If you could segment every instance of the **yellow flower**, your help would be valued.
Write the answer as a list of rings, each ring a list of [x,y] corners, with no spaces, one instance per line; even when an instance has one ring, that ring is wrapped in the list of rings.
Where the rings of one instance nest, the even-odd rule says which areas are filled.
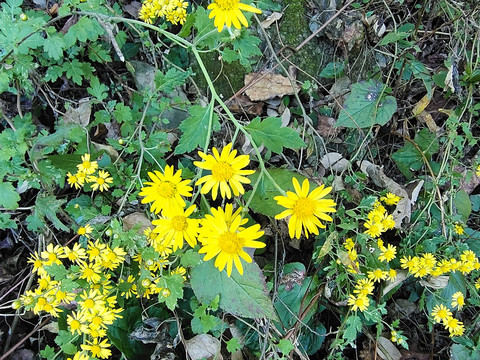
[[[67,246],[64,247],[64,251],[67,259],[78,263],[80,259],[81,260],[87,258],[86,254],[85,249],[83,249],[79,243],[75,243],[72,249],[71,249]]]
[[[390,244],[388,244],[387,247],[384,247],[380,248],[381,254],[378,258],[381,262],[385,262],[383,261],[389,262],[394,259],[395,259],[396,253],[396,247]]]
[[[462,292],[458,291],[452,295],[452,301],[451,305],[453,308],[457,307],[460,311],[462,308],[465,304],[465,300],[464,296]]]
[[[225,24],[228,28],[233,24],[235,28],[240,29],[242,25],[248,28],[248,23],[242,11],[252,12],[255,13],[260,14],[262,11],[252,6],[246,4],[240,3],[240,0],[215,0],[206,8],[212,10],[209,15],[209,19],[214,17],[214,24],[218,29],[219,33],[222,31]]]
[[[393,215],[387,215],[382,221],[381,219],[382,226],[383,226],[385,230],[389,230],[394,228],[395,226],[395,222],[393,218]]]
[[[105,359],[111,356],[111,350],[109,349],[110,345],[108,342],[108,338],[99,343],[99,339],[98,338],[94,338],[92,342],[86,340],[87,345],[83,344],[81,346],[82,350],[89,350],[91,353],[93,357],[102,358],[100,359]]]
[[[82,352],[76,352],[73,358],[67,358],[67,360],[88,360],[91,358],[86,354],[85,354]]]
[[[260,230],[260,225],[256,224],[247,228],[240,227],[244,222],[241,216],[239,215],[232,219],[230,224],[227,223],[225,212],[220,207],[218,210],[212,209],[212,215],[206,214],[199,238],[202,243],[202,247],[198,253],[205,253],[204,262],[216,257],[215,266],[221,271],[227,266],[227,276],[231,275],[233,263],[240,274],[243,275],[243,267],[240,258],[248,262],[252,262],[250,255],[244,251],[244,247],[257,248],[261,248],[265,247],[264,242],[254,241],[262,236],[264,232]]]
[[[480,176],[480,165],[478,165],[476,169],[476,174],[479,178]]]
[[[173,243],[173,252],[178,248],[182,249],[185,239],[192,248],[198,243],[196,238],[199,230],[199,219],[191,219],[187,218],[195,211],[196,206],[192,205],[188,209],[184,210],[183,208],[175,207],[163,210],[161,219],[153,220],[152,224],[157,226],[153,231],[154,233],[158,233],[158,237],[169,243]]]
[[[462,322],[451,316],[448,316],[444,321],[445,328],[450,332],[450,337],[455,336],[460,336],[463,334],[464,330],[464,326]]]
[[[387,280],[391,281],[395,281],[395,280],[397,276],[397,271],[394,269],[389,269],[389,270],[387,274]]]
[[[480,277],[476,279],[474,284],[476,289],[480,289]]]
[[[355,244],[351,238],[347,238],[344,243],[343,246],[344,244],[344,246],[347,250],[348,251],[352,250],[355,246]]]
[[[64,254],[63,248],[59,245],[54,246],[51,242],[47,247],[45,251],[42,251],[40,255],[41,257],[44,261],[44,265],[51,265],[55,263],[56,264],[60,265],[62,264],[59,258],[61,258],[65,257]]]
[[[79,335],[88,333],[88,328],[86,324],[85,325],[86,319],[83,313],[74,311],[70,314],[72,315],[67,315],[67,323],[69,327],[70,332],[73,334],[77,334]]]
[[[100,310],[104,307],[105,303],[105,302],[101,293],[96,290],[90,290],[88,293],[84,290],[82,294],[80,296],[81,300],[78,301],[81,307],[82,312],[83,311],[87,311]]]
[[[87,253],[89,256],[89,261],[91,261],[100,262],[101,260],[103,251],[106,249],[106,244],[100,243],[100,239],[97,239],[94,244],[91,240],[88,243],[88,248]]]
[[[77,234],[89,238],[89,234],[91,234],[93,230],[93,229],[90,224],[86,224],[84,227],[80,227],[77,231]]]
[[[388,273],[387,272],[380,269],[376,269],[373,271],[369,271],[367,274],[369,279],[373,281],[374,282],[379,282],[387,277]]]
[[[359,279],[355,285],[355,290],[353,290],[354,293],[365,296],[370,295],[372,295],[374,290],[374,281],[373,283],[370,279],[362,278],[364,279]]]
[[[387,205],[396,205],[399,201],[402,198],[392,193],[389,192],[384,196],[379,199],[384,202]]]
[[[347,304],[352,307],[352,311],[360,310],[362,312],[368,308],[370,301],[370,299],[366,296],[364,296],[360,294],[357,296],[350,294],[349,297]]]
[[[453,230],[455,234],[459,235],[463,235],[465,233],[464,228],[461,224],[456,223],[454,224],[454,228]]]
[[[143,183],[148,186],[146,186],[141,189],[140,195],[146,197],[140,202],[145,203],[154,202],[151,206],[151,211],[157,213],[166,208],[170,208],[176,206],[185,207],[185,202],[181,196],[191,196],[192,187],[188,186],[189,180],[182,180],[181,176],[182,170],[177,170],[174,175],[174,167],[166,165],[164,175],[158,171],[147,173],[152,181]]]
[[[41,275],[46,274],[46,271],[43,266],[45,264],[44,263],[38,254],[36,250],[34,253],[32,253],[30,257],[27,261],[27,262],[32,264],[33,266],[32,273],[33,273],[37,272],[39,276],[43,276]]]
[[[433,309],[431,315],[437,323],[439,323],[443,322],[448,318],[452,316],[452,312],[446,307],[442,304],[440,305],[436,305]]]
[[[309,194],[310,183],[307,179],[304,180],[301,188],[297,179],[292,177],[292,182],[296,193],[288,191],[286,196],[277,196],[273,199],[280,205],[288,209],[275,216],[275,219],[281,219],[290,216],[288,223],[289,233],[290,237],[299,239],[303,228],[306,237],[310,236],[308,232],[318,235],[318,227],[323,228],[327,227],[319,220],[330,221],[334,220],[325,213],[332,212],[336,212],[335,208],[336,204],[332,199],[322,199],[332,190],[331,186],[326,188],[322,185],[316,188]]]
[[[92,191],[100,190],[101,192],[106,191],[109,189],[111,183],[112,184],[113,183],[113,179],[107,171],[99,170],[98,172],[98,176],[89,176],[88,178],[88,182],[93,184],[91,184]]]
[[[244,194],[244,189],[242,184],[250,184],[251,180],[244,176],[254,174],[255,170],[241,170],[245,167],[249,165],[250,159],[248,155],[242,155],[236,156],[237,150],[231,150],[233,145],[232,142],[225,146],[220,155],[216,148],[212,149],[213,155],[207,155],[199,150],[198,154],[204,160],[203,162],[195,161],[194,164],[201,169],[210,170],[211,174],[203,177],[198,180],[195,185],[199,185],[204,184],[201,190],[202,195],[212,191],[212,199],[216,200],[219,187],[222,198],[226,198],[230,199],[232,197],[231,190],[235,196],[239,196],[240,194]]]
[[[374,222],[371,220],[369,220],[364,223],[364,226],[367,230],[363,232],[372,237],[375,238],[381,235],[382,232],[384,232],[384,228],[382,224],[382,222]]]
[[[87,175],[93,174],[97,169],[99,164],[95,161],[91,161],[90,158],[90,154],[85,154],[80,158],[82,159],[82,163],[77,165],[78,171],[81,172],[85,173]]]
[[[101,278],[100,274],[102,269],[100,263],[87,263],[81,260],[80,265],[80,270],[79,268],[80,274],[80,279],[85,279],[89,282],[98,283],[101,279]]]
[[[84,185],[85,176],[78,176],[78,174],[71,174],[69,171],[67,174],[67,180],[68,184],[72,187],[76,187],[74,188],[79,189]]]

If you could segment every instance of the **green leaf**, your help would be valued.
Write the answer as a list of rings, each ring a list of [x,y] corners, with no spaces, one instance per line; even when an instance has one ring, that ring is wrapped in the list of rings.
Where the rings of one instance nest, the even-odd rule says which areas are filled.
[[[222,56],[222,60],[228,63],[234,62],[240,58],[239,54],[234,50],[229,48],[225,48],[222,52],[221,50]]]
[[[278,204],[273,198],[282,194],[274,186],[269,179],[264,176],[261,181],[256,191],[250,204],[250,208],[256,212],[271,217],[273,217],[286,209]],[[299,174],[283,169],[278,168],[274,169],[269,169],[268,172],[278,185],[285,191],[295,191],[292,182],[292,178],[295,177],[301,184],[306,177]],[[249,177],[254,185],[261,172],[256,172]],[[249,191],[243,196],[247,200],[251,195],[253,191]]]
[[[78,40],[82,42],[95,42],[98,38],[98,37],[104,33],[104,30],[100,24],[95,20],[91,18],[84,16],[79,19],[77,23],[70,27],[68,31],[64,37],[66,48],[72,47],[75,43]]]
[[[55,339],[55,343],[61,347],[62,351],[68,355],[72,355],[76,353],[77,352],[77,348],[72,342],[76,336],[77,335],[73,335],[68,331],[62,330],[61,329]]]
[[[164,75],[161,71],[157,71],[154,78],[154,81],[157,91],[161,91],[166,93],[170,93],[174,91],[177,87],[183,85],[188,77],[191,75],[191,71],[181,71],[175,68],[170,68]]]
[[[63,68],[66,73],[66,77],[69,79],[73,79],[71,80],[78,85],[82,85],[82,78],[85,74],[83,70],[82,64],[78,59],[74,59],[70,62],[68,62],[64,63]]]
[[[411,33],[405,32],[389,32],[379,43],[379,45],[382,46],[407,38],[410,34]]]
[[[225,270],[220,272],[214,265],[214,260],[200,263],[191,271],[191,285],[195,294],[200,301],[213,301],[216,296],[220,296],[219,306],[224,310],[235,315],[250,318],[263,318],[276,319],[276,315],[267,291],[265,279],[260,269],[256,263],[243,263],[244,270],[244,274],[240,275],[236,269],[232,271],[231,277],[228,277]]]
[[[56,354],[54,348],[48,345],[44,348],[46,349],[41,350],[40,353],[41,356],[46,359],[54,359]]]
[[[17,208],[18,207],[18,203],[20,200],[20,196],[15,189],[15,187],[9,182],[0,182],[0,207],[3,207],[9,210],[13,210]]]
[[[345,67],[345,64],[342,62],[329,62],[325,67],[320,74],[320,77],[327,78],[335,78],[343,75]]]
[[[130,107],[126,106],[122,103],[118,103],[115,107],[114,114],[115,120],[116,120],[121,123],[127,123],[132,121],[133,119],[132,110]]]
[[[60,78],[64,72],[63,67],[56,65],[52,65],[54,66],[49,66],[45,74],[45,75],[44,79],[47,81],[51,81],[53,82]]]
[[[58,35],[54,35],[48,36],[48,38],[44,40],[44,51],[47,52],[48,56],[54,60],[58,60],[62,57],[63,53],[64,42],[62,37]]]
[[[68,273],[64,265],[54,263],[54,264],[46,266],[45,267],[46,272],[51,276],[57,281],[61,281],[61,280],[65,279]]]
[[[100,83],[99,79],[95,76],[93,76],[90,80],[90,87],[87,88],[87,92],[98,100],[101,101],[105,100],[108,96],[107,92],[109,88],[105,85]]]
[[[348,317],[346,321],[346,326],[345,330],[343,334],[343,338],[349,343],[353,343],[362,329],[362,322],[360,317],[356,315],[355,315]]]
[[[179,127],[183,133],[174,152],[176,154],[182,154],[194,150],[197,146],[204,147],[206,143],[209,132],[220,129],[218,116],[213,111],[213,103],[211,103],[206,107],[204,108],[198,105],[191,106],[188,110],[191,116],[180,123]]]
[[[227,351],[231,354],[234,353],[242,348],[242,346],[238,338],[232,337],[234,338],[232,338],[226,342],[227,347]]]
[[[197,31],[194,44],[198,49],[205,48],[214,49],[220,40],[221,36],[218,31],[212,31],[216,29],[213,22],[210,18],[206,10],[202,7],[198,7],[195,12],[195,17],[194,26]]]
[[[352,85],[352,90],[341,111],[337,122],[335,126],[339,127],[356,128],[367,128],[376,124],[385,125],[391,118],[397,109],[397,103],[395,98],[391,96],[385,96],[384,92],[385,85],[372,79],[367,82],[360,82]]]
[[[190,249],[183,253],[180,258],[180,262],[181,266],[186,267],[192,267],[197,265],[201,261],[202,257],[199,253],[191,249]]]
[[[469,197],[467,193],[462,189],[457,192],[454,199],[454,203],[458,214],[462,217],[462,220],[466,223],[472,211],[472,205]]]
[[[281,351],[284,356],[287,356],[295,347],[290,340],[286,339],[281,339],[278,343],[277,345],[279,350]]]
[[[232,43],[235,51],[237,53],[240,64],[250,71],[252,61],[252,57],[263,55],[258,46],[262,42],[258,37],[251,35],[251,31],[247,29],[243,29],[240,36],[236,38]]]
[[[297,132],[290,128],[286,127],[282,127],[280,118],[271,117],[267,118],[261,122],[259,117],[255,117],[245,128],[251,135],[255,143],[259,146],[262,144],[273,152],[280,154],[283,150],[283,147],[293,149],[298,149],[306,145]]]
[[[8,213],[0,213],[0,228],[1,230],[10,229],[17,229],[17,224],[15,221],[11,219],[11,215]]]
[[[167,297],[163,297],[161,293],[160,293],[158,298],[160,302],[165,302],[167,308],[173,311],[177,305],[179,299],[183,299],[183,277],[179,274],[172,274],[170,275],[165,275],[162,277],[163,283],[159,282],[160,286],[169,290],[170,290],[170,295]]]
[[[66,226],[58,219],[57,214],[61,209],[61,207],[66,201],[66,199],[56,199],[56,197],[52,195],[39,194],[36,199],[35,204],[35,215],[42,220],[46,217],[50,221],[56,229],[65,231],[69,231],[68,227]]]

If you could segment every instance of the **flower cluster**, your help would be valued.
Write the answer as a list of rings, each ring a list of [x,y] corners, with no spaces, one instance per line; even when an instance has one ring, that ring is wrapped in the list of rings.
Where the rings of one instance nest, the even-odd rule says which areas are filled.
[[[76,166],[78,170],[75,174],[67,173],[67,181],[69,185],[78,189],[82,188],[86,184],[90,184],[92,191],[100,190],[102,192],[108,190],[113,181],[113,179],[107,171],[99,170],[97,161],[92,161],[90,158],[90,154],[84,154],[81,158],[82,162]]]
[[[106,330],[117,318],[121,318],[122,308],[117,307],[117,301],[112,289],[116,284],[114,271],[125,261],[126,252],[120,247],[111,247],[98,239],[94,241],[89,240],[86,247],[82,247],[79,243],[75,243],[72,247],[49,244],[39,255],[36,251],[27,261],[33,265],[32,272],[38,274],[37,285],[35,289],[26,291],[14,305],[15,309],[22,306],[27,310],[32,310],[36,315],[45,312],[56,318],[67,308],[72,310],[66,317],[68,329],[72,335],[82,339],[81,349],[74,358],[88,358],[88,356],[104,359],[111,355],[110,346],[106,337]]]
[[[179,24],[183,25],[186,22],[188,2],[180,0],[144,0],[141,8],[139,12],[139,18],[145,22],[151,24],[156,21],[157,18],[164,18],[172,24],[174,25]]]
[[[436,323],[441,323],[444,325],[445,329],[449,331],[450,337],[463,335],[465,328],[462,322],[455,318],[454,318],[451,309],[442,304],[434,306],[431,315]],[[457,307],[459,311],[465,303],[464,296],[462,292],[457,292],[452,295],[452,299],[451,306],[453,308]]]
[[[368,230],[363,231],[368,235],[374,238],[378,238],[382,233],[395,227],[395,222],[393,218],[393,215],[389,214],[381,202],[382,202],[386,205],[396,205],[401,198],[391,193],[387,193],[386,195],[381,197],[380,200],[375,203],[372,210],[368,214],[368,220],[364,223],[364,227]]]
[[[195,205],[187,206],[184,198],[191,197],[193,188],[188,185],[189,181],[181,178],[181,170],[174,171],[173,166],[166,166],[163,174],[158,171],[148,174],[151,180],[141,189],[142,203],[151,203],[151,211],[160,217],[151,223],[157,227],[148,231],[149,242],[154,249],[165,258],[172,252],[183,247],[186,241],[192,248],[200,241],[201,247],[198,253],[205,253],[205,262],[215,257],[215,266],[221,271],[226,268],[230,277],[234,264],[239,273],[244,274],[241,259],[247,262],[252,262],[251,257],[243,248],[261,248],[265,246],[263,242],[254,241],[264,235],[258,224],[247,227],[243,226],[249,221],[241,216],[242,207],[234,211],[233,204],[227,203],[224,208],[220,207],[210,209],[211,214],[207,214],[203,219],[192,218],[196,209]],[[198,168],[207,170],[211,173],[198,180],[195,185],[203,185],[200,191],[203,195],[212,192],[212,199],[216,199],[219,192],[222,199],[230,199],[233,195],[238,196],[245,192],[243,184],[249,184],[250,180],[244,175],[250,175],[255,171],[243,169],[250,163],[248,155],[237,155],[237,151],[232,149],[231,143],[224,147],[220,154],[217,148],[213,148],[213,155],[208,155],[200,151],[199,155],[204,161],[193,162]]]

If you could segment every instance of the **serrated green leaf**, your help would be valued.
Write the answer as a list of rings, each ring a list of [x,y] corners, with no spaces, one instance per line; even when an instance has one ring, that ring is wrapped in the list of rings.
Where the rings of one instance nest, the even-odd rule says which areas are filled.
[[[121,123],[128,123],[132,121],[133,117],[132,113],[132,109],[130,107],[126,106],[122,103],[118,103],[115,107],[114,114],[115,120],[116,120]]]
[[[90,80],[90,87],[87,87],[87,91],[90,95],[94,96],[97,100],[101,101],[105,100],[108,96],[107,92],[109,88],[106,85],[102,84],[96,76],[93,76]]]
[[[352,90],[341,111],[335,127],[360,128],[367,128],[376,124],[381,125],[385,125],[391,118],[397,109],[397,103],[395,98],[391,96],[386,96],[382,93],[386,85],[372,79],[367,82],[360,82],[352,85]]]
[[[256,212],[271,217],[273,217],[285,210],[285,208],[277,204],[273,197],[281,195],[281,194],[268,178],[264,176],[261,181],[261,182],[256,191],[250,204],[250,208]],[[269,169],[268,172],[278,185],[285,191],[295,191],[292,182],[292,178],[295,177],[301,184],[306,177],[296,173],[283,169]],[[260,173],[257,172],[249,176],[249,177],[253,185],[256,182]],[[252,191],[248,191],[243,197],[247,200],[251,195]]]
[[[202,255],[201,255],[197,252],[191,249],[190,249],[185,252],[185,254],[184,252],[180,258],[180,262],[181,266],[185,267],[191,267],[195,266],[200,262],[203,257]]]
[[[1,230],[10,229],[17,229],[17,224],[15,221],[11,219],[11,215],[8,213],[0,213],[0,228]]]
[[[219,271],[214,265],[214,261],[208,261],[200,264],[194,268],[191,273],[191,285],[195,294],[200,301],[213,301],[216,296],[220,296],[219,306],[224,310],[235,315],[250,318],[263,318],[276,319],[276,315],[270,298],[268,294],[264,277],[260,269],[256,263],[244,263],[244,274],[240,275],[236,269],[232,271],[231,277],[227,276],[226,271]]]
[[[234,338],[232,338],[226,342],[227,346],[227,351],[232,354],[233,353],[241,349],[242,347],[242,346],[238,338],[232,337]]]
[[[83,76],[85,75],[82,65],[82,64],[78,59],[74,59],[70,62],[67,62],[63,64],[63,68],[65,72],[68,79],[72,79],[72,81],[78,85],[81,85]]]
[[[60,36],[55,34],[55,35],[48,36],[48,38],[44,40],[44,50],[48,55],[48,56],[54,60],[58,60],[62,57],[64,44],[63,37]]]
[[[18,206],[18,202],[20,201],[20,197],[15,188],[10,182],[0,182],[0,207],[3,207],[10,210],[16,209]]]
[[[335,78],[340,76],[343,75],[344,70],[346,65],[342,62],[329,62],[321,72],[319,76],[325,78]]]
[[[411,34],[407,32],[391,32],[386,35],[382,39],[379,43],[380,46],[383,46],[406,38]]]
[[[234,50],[229,48],[225,48],[222,52],[221,50],[222,58],[222,60],[228,63],[234,62],[240,58],[239,54]]]
[[[170,93],[174,91],[177,87],[183,85],[188,77],[191,75],[191,71],[181,71],[175,68],[171,68],[164,74],[160,71],[156,71],[154,79],[155,86],[157,91],[161,91],[166,93]]]
[[[198,49],[205,48],[214,49],[220,40],[221,36],[219,32],[212,30],[217,30],[213,22],[210,18],[206,10],[202,7],[198,7],[195,12],[195,17],[194,26],[197,31],[194,44]]]
[[[217,130],[220,128],[218,117],[213,111],[213,103],[211,103],[206,107],[204,108],[198,105],[191,106],[188,110],[191,116],[183,121],[179,126],[183,133],[174,152],[176,154],[181,154],[192,151],[198,146],[203,147],[205,145],[209,131]]]
[[[277,346],[284,356],[287,356],[295,347],[290,340],[286,339],[282,339],[278,342]]]
[[[60,281],[64,279],[65,279],[68,273],[64,265],[54,263],[54,264],[46,266],[45,265],[45,269],[50,276],[54,278],[55,278],[56,281]]]
[[[347,343],[353,343],[362,329],[362,322],[360,317],[356,315],[352,315],[354,316],[349,316],[346,321],[346,327],[343,336]]]
[[[168,309],[172,311],[177,307],[178,299],[183,299],[183,277],[179,274],[173,274],[169,275],[164,275],[158,285],[169,290],[171,294],[167,297],[164,297],[161,292],[158,298],[160,302],[164,302]]]
[[[54,359],[56,354],[54,348],[48,345],[44,348],[46,349],[41,350],[40,353],[41,356],[46,359]]]
[[[254,142],[259,146],[262,144],[268,149],[276,153],[282,153],[284,147],[291,149],[298,149],[306,145],[297,132],[290,128],[281,126],[281,119],[273,117],[267,118],[261,122],[259,117],[255,117],[245,128],[251,135]]]
[[[62,75],[64,71],[62,67],[61,66],[53,65],[54,66],[49,66],[45,74],[45,80],[54,82],[55,81],[62,76]]]
[[[236,39],[232,42],[235,52],[237,53],[240,64],[244,66],[248,70],[250,70],[253,57],[263,55],[258,46],[261,41],[258,37],[252,35],[250,31],[246,28],[242,30],[240,37],[234,38]]]
[[[47,218],[53,225],[56,229],[65,231],[69,231],[68,227],[66,226],[58,219],[57,214],[61,209],[61,207],[66,201],[66,199],[58,199],[52,195],[39,194],[36,199],[35,204],[35,214],[41,219]]]

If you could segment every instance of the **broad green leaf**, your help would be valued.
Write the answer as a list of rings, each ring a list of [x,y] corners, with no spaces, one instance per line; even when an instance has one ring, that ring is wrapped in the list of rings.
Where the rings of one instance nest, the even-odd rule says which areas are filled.
[[[53,59],[54,60],[58,60],[62,57],[63,53],[63,49],[64,43],[63,38],[60,36],[55,34],[55,35],[48,36],[48,38],[44,40],[44,51],[46,51],[49,57]]]
[[[197,48],[205,48],[214,49],[218,43],[221,37],[220,33],[217,31],[213,31],[217,29],[216,28],[213,21],[209,17],[207,11],[202,7],[198,7],[195,12],[195,17],[194,26],[197,31],[195,35],[195,39],[194,44]]]
[[[343,75],[345,67],[345,64],[342,62],[329,62],[321,72],[319,76],[325,78],[335,78]]]
[[[41,350],[40,353],[41,357],[47,359],[54,359],[56,355],[55,349],[48,345],[44,348],[46,349]]]
[[[183,133],[174,152],[176,154],[182,154],[194,150],[197,146],[204,147],[206,143],[209,131],[218,130],[219,128],[219,123],[218,116],[213,111],[213,103],[211,103],[206,107],[204,108],[198,105],[191,106],[188,111],[192,117],[183,120],[179,127]]]
[[[250,70],[250,66],[252,62],[252,57],[262,55],[262,53],[258,47],[261,41],[258,37],[252,35],[249,29],[243,29],[240,36],[236,38],[232,43],[234,48],[234,50],[237,54],[241,65],[245,67],[248,70]]]
[[[295,347],[290,340],[286,339],[281,339],[278,343],[277,345],[279,350],[281,351],[284,356],[288,356],[289,354]]]
[[[181,71],[175,68],[171,68],[164,74],[160,71],[156,72],[154,79],[155,86],[157,91],[161,91],[166,93],[170,93],[174,91],[176,87],[183,85],[188,77],[191,75],[191,71]]]
[[[195,266],[200,262],[203,257],[202,255],[192,249],[190,249],[183,253],[180,258],[180,262],[181,266],[186,267],[191,267]]]
[[[276,153],[282,153],[284,147],[291,149],[298,149],[306,145],[297,132],[290,128],[286,127],[282,127],[280,118],[270,117],[262,121],[261,122],[259,117],[255,117],[245,128],[251,135],[255,143],[259,146],[262,144],[268,149]]]
[[[220,272],[214,265],[214,259],[200,264],[194,268],[191,273],[191,285],[195,294],[200,301],[213,301],[216,296],[220,296],[219,306],[225,311],[235,315],[250,318],[263,318],[276,319],[276,315],[270,298],[268,294],[264,277],[260,269],[256,263],[247,263],[243,262],[244,272],[241,276],[235,268],[232,272],[231,277],[228,277],[225,270]]]
[[[9,210],[17,209],[18,205],[19,200],[20,202],[20,197],[15,188],[10,182],[0,182],[0,207],[3,207]]]
[[[158,297],[159,302],[165,302],[167,308],[173,311],[177,307],[178,299],[183,299],[183,277],[179,274],[172,274],[170,275],[164,275],[160,280],[157,286],[160,286],[169,290],[171,294],[167,297],[163,297],[161,292]]]
[[[227,347],[227,351],[232,354],[233,353],[241,349],[242,347],[242,346],[238,338],[232,337],[234,338],[232,338],[226,342]]]
[[[72,79],[72,81],[78,85],[81,85],[82,81],[82,79],[85,74],[83,70],[82,64],[78,59],[74,59],[70,62],[67,62],[63,64],[63,68],[65,72],[68,79]]]
[[[126,106],[122,103],[117,103],[115,107],[114,113],[114,117],[118,122],[123,123],[131,122],[133,118],[132,111],[131,107]]]
[[[353,343],[362,329],[362,322],[360,317],[356,315],[352,315],[354,316],[349,316],[346,321],[346,327],[343,336],[347,343]]]
[[[67,354],[68,355],[72,355],[76,353],[77,351],[77,347],[73,344],[72,343],[73,341],[76,337],[76,335],[72,335],[69,331],[64,330],[60,330],[57,335],[55,339],[55,343],[61,347],[63,352]]]
[[[102,84],[96,76],[93,76],[90,80],[90,87],[87,88],[87,92],[91,95],[95,97],[97,100],[102,101],[106,99],[108,95],[107,92],[109,88],[106,85]]]
[[[60,281],[66,278],[66,277],[68,273],[64,265],[54,263],[54,264],[45,266],[45,269],[49,275],[55,279],[56,281]]]
[[[0,213],[0,228],[1,230],[10,229],[17,229],[17,223],[13,220],[11,218],[10,214],[6,213]]]
[[[384,36],[384,37],[379,43],[380,46],[382,46],[405,39],[406,38],[411,34],[407,32],[391,32]]]
[[[53,225],[56,229],[65,231],[69,231],[68,227],[66,226],[58,219],[57,214],[61,210],[61,206],[66,202],[66,199],[58,199],[52,195],[38,194],[35,203],[35,212],[37,216],[41,219],[47,218]]]
[[[395,98],[391,96],[386,96],[382,93],[385,89],[385,85],[375,80],[370,80],[367,82],[360,82],[352,85],[351,94],[345,102],[344,106],[341,110],[338,120],[335,126],[339,127],[356,128],[367,128],[376,124],[381,125],[385,125],[391,118],[397,109],[397,103]]]
[[[457,210],[457,213],[461,216],[463,221],[466,223],[472,211],[472,205],[470,201],[470,199],[467,193],[462,189],[457,192],[454,199],[454,203]]]
[[[263,177],[257,189],[250,204],[250,208],[256,212],[271,217],[273,217],[285,210],[285,208],[277,204],[273,197],[282,195],[266,176]],[[296,173],[284,169],[280,169],[269,169],[268,172],[278,185],[285,191],[295,191],[292,182],[292,178],[295,177],[301,184],[306,177]],[[256,182],[260,174],[258,171],[248,177],[252,180],[252,186]],[[244,195],[244,199],[248,199],[251,195],[253,191],[249,191]],[[311,182],[311,191],[313,188]]]

